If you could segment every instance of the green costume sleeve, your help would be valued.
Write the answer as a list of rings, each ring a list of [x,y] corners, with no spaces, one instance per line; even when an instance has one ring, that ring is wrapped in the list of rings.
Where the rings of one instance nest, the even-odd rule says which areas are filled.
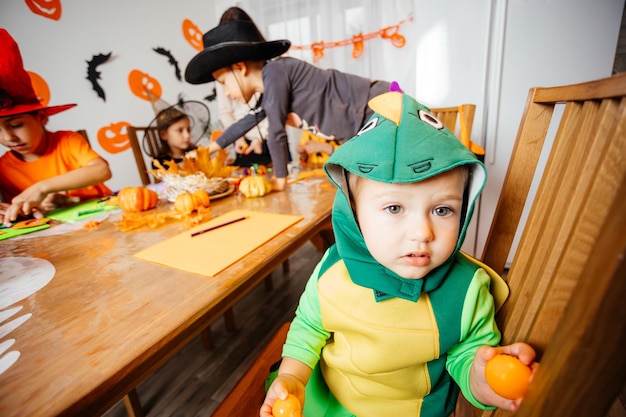
[[[318,283],[320,268],[326,256],[324,256],[313,272],[300,299],[296,312],[296,316],[291,324],[283,350],[282,356],[296,359],[314,368],[320,358],[321,351],[331,333],[323,329],[320,307],[317,283]]]
[[[460,387],[464,396],[473,405],[482,409],[491,409],[496,407],[486,406],[477,401],[471,391],[469,379],[470,371],[476,351],[482,345],[496,346],[500,341],[501,334],[495,321],[495,313],[493,296],[490,292],[490,285],[491,279],[485,270],[478,268],[471,283],[464,302],[461,325],[461,342],[450,349],[446,367],[448,371]]]

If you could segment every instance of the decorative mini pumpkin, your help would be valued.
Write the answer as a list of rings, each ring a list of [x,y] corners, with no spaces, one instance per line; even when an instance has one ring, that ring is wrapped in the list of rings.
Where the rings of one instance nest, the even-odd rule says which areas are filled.
[[[245,178],[241,181],[239,185],[239,189],[245,196],[249,198],[258,197],[264,196],[272,191],[272,185],[270,181],[263,176],[258,175],[254,175]]]
[[[117,205],[125,211],[128,212],[139,212],[155,208],[159,199],[157,193],[144,187],[125,187],[120,190],[117,196]]]
[[[209,207],[210,203],[210,197],[208,193],[204,190],[200,189],[201,190],[197,190],[192,193],[192,198],[194,202],[194,206],[196,209],[202,207]]]
[[[208,194],[205,190],[197,190],[192,193],[184,192],[180,194],[175,198],[174,205],[175,210],[180,213],[190,213],[204,207],[208,207],[210,204],[210,198]]]

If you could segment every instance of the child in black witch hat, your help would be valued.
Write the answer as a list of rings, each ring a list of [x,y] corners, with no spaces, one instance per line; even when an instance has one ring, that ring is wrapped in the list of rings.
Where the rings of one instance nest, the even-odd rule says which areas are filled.
[[[216,81],[223,85],[228,95],[245,103],[256,93],[262,93],[261,108],[256,109],[257,114],[250,114],[231,126],[210,147],[211,152],[226,147],[253,127],[266,116],[269,123],[269,134],[267,140],[274,170],[276,190],[283,190],[286,184],[287,164],[290,158],[285,127],[289,113],[295,113],[302,120],[340,141],[351,138],[372,113],[366,105],[369,99],[389,90],[389,82],[376,81],[335,70],[323,70],[303,61],[288,57],[275,58],[289,50],[290,42],[286,40],[264,41],[253,22],[234,21],[221,24],[206,33],[203,38],[204,49],[191,60],[186,69],[185,78],[189,83],[198,84]],[[328,153],[332,153],[333,148],[330,144]]]

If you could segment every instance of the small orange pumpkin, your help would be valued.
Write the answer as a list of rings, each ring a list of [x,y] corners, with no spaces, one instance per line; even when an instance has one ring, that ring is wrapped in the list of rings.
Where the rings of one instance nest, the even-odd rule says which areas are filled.
[[[191,213],[194,209],[194,202],[193,198],[191,194],[187,192],[184,192],[177,195],[174,202],[174,207],[177,212],[182,213]]]
[[[175,198],[174,205],[175,210],[180,213],[190,213],[203,207],[208,207],[210,204],[210,198],[208,194],[205,190],[197,190],[192,193],[184,192],[180,194]]]
[[[127,212],[139,212],[155,208],[159,199],[157,193],[144,187],[125,187],[120,190],[117,196],[117,203],[120,208]]]
[[[210,205],[210,197],[208,193],[204,190],[197,190],[192,193],[192,197],[194,201],[194,205],[196,209],[202,207],[209,207]]]

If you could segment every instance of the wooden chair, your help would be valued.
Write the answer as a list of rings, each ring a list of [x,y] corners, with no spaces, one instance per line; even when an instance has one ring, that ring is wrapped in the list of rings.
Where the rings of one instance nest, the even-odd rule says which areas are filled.
[[[623,351],[626,340],[626,267],[624,260],[626,249],[626,98],[626,73],[607,78],[579,84],[548,88],[534,88],[530,91],[512,155],[483,255],[482,260],[499,272],[503,272],[535,176],[535,170],[543,150],[552,141],[551,150],[507,277],[512,295],[498,315],[504,343],[526,341],[535,347],[540,355],[541,366],[516,416],[573,416],[600,417],[605,415],[624,384],[626,376],[626,356]],[[510,415],[500,410],[484,412],[475,411],[458,415],[502,416]]]
[[[128,126],[127,131],[128,137],[142,183],[145,186],[155,182],[153,177],[148,172],[148,168],[146,165],[142,148],[142,142],[144,139],[150,155],[158,155],[163,150],[162,146],[162,142],[160,138],[156,127],[140,127]]]
[[[250,367],[221,403],[211,416],[214,417],[245,417],[258,416],[260,407],[265,397],[264,384],[269,372],[271,365],[277,362],[281,357],[282,347],[286,338],[290,323],[284,323],[274,335]]]
[[[463,104],[456,106],[450,107],[430,108],[432,114],[436,117],[451,131],[457,136],[462,143],[479,157],[484,156],[485,152],[482,147],[471,141],[471,135],[476,106],[473,104]]]
[[[503,343],[524,341],[536,347],[541,366],[516,416],[603,417],[624,385],[626,374],[626,356],[623,351],[626,340],[626,309],[622,306],[626,296],[626,139],[626,72],[609,78],[568,86],[531,89],[517,136],[516,142],[482,258],[486,263],[502,274],[518,228],[523,230],[507,279],[512,295],[497,316],[503,335]],[[247,373],[212,416],[222,417],[233,400],[245,405],[240,393],[262,389],[265,375],[254,383]],[[529,201],[529,192],[544,145],[551,142],[551,149],[533,201]],[[480,416],[500,417],[511,415],[501,410],[483,411],[474,409],[461,399],[455,417]],[[526,204],[532,205],[525,225],[519,222]],[[556,129],[554,137],[546,141],[551,126]],[[280,348],[273,348],[272,358],[280,357]]]

